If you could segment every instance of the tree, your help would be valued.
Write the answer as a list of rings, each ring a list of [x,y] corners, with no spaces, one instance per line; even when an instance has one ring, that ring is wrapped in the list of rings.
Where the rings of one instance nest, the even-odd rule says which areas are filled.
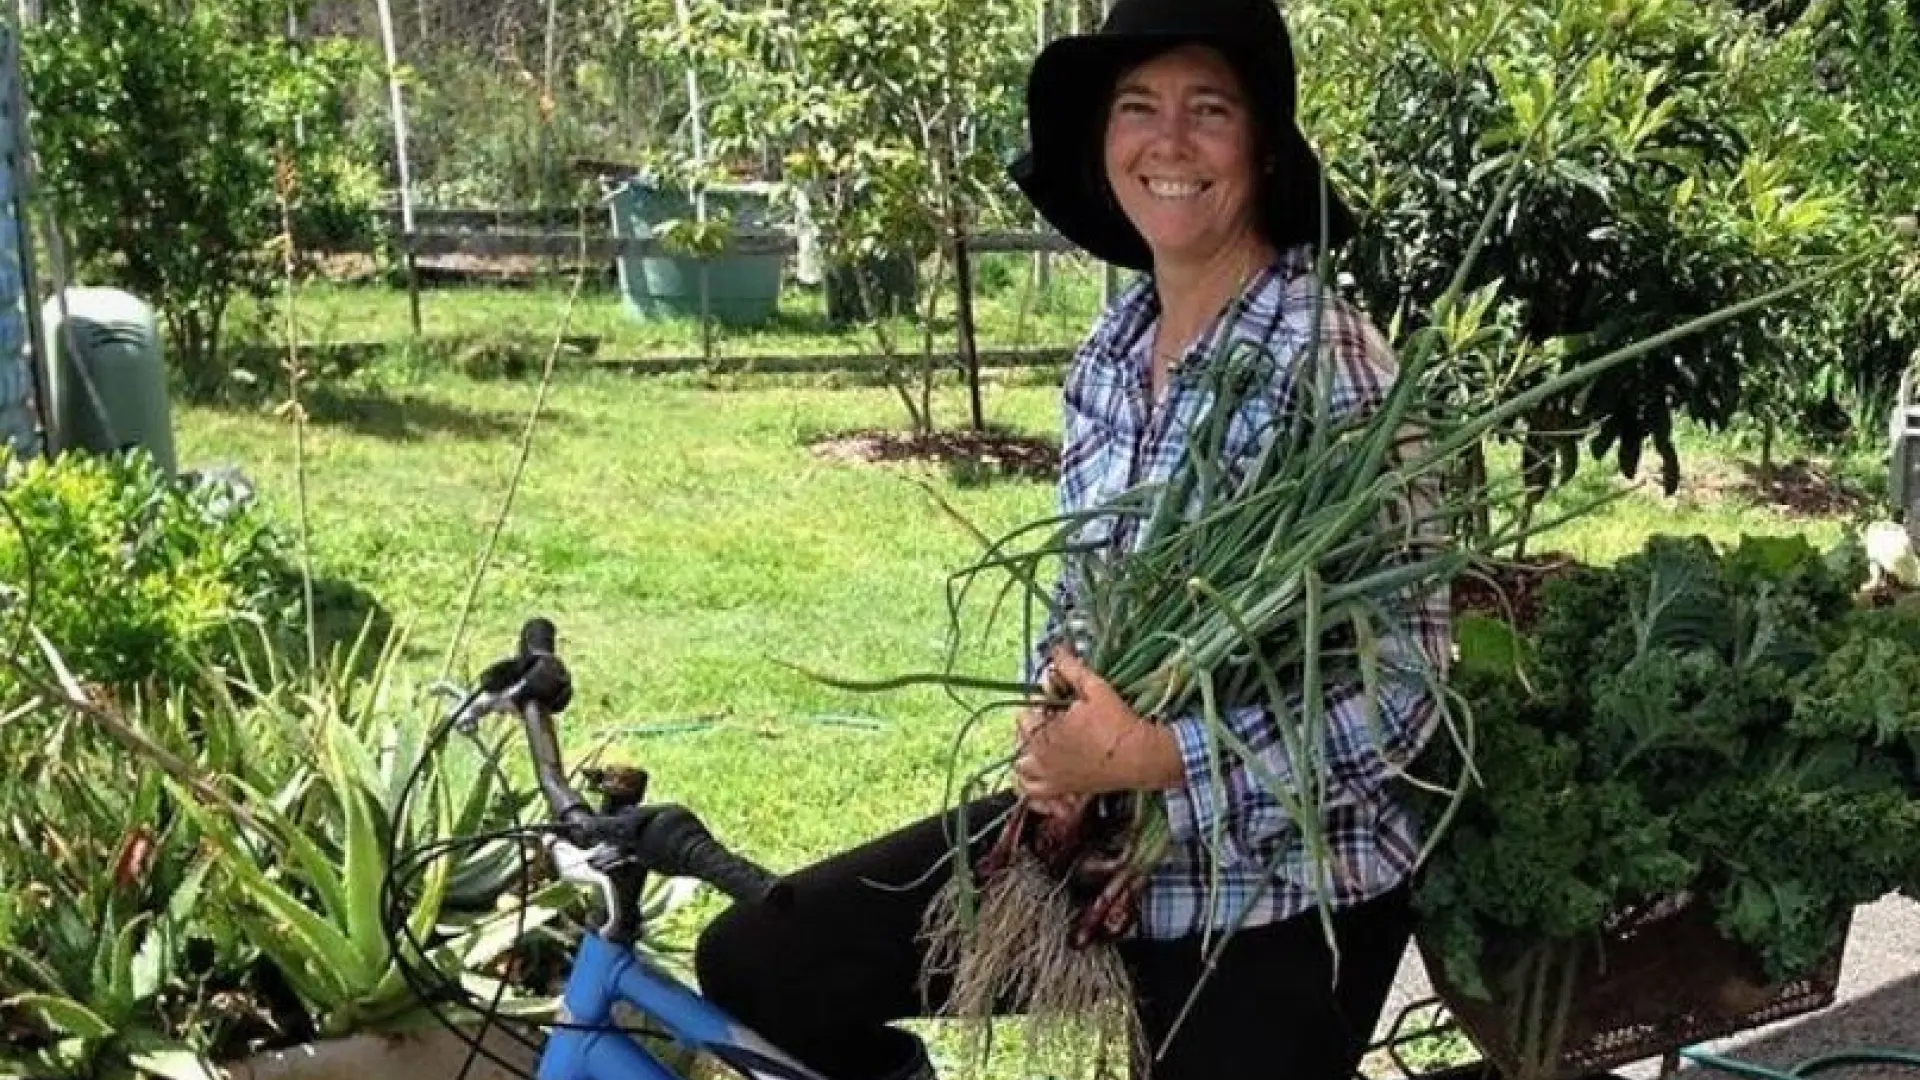
[[[713,164],[772,157],[793,206],[802,202],[820,232],[823,257],[830,265],[857,268],[894,255],[936,260],[936,270],[922,284],[914,307],[923,333],[917,388],[895,363],[887,369],[917,435],[931,433],[932,327],[952,243],[1005,197],[1004,155],[1020,128],[1018,89],[1030,51],[1030,19],[1018,0],[811,0],[744,7],[715,0],[689,0],[684,24],[669,0],[641,0],[646,55],[653,64],[690,64],[708,97],[704,121],[709,161],[704,172],[682,147],[657,156],[654,164],[682,183],[696,185],[719,179]],[[977,365],[965,372],[972,388],[972,425],[982,427]],[[872,324],[886,355],[897,361],[900,351],[882,321]]]
[[[1513,207],[1488,237],[1472,286],[1490,290],[1480,306],[1503,320],[1506,370],[1459,364],[1463,394],[1505,377],[1516,389],[1552,364],[1569,365],[1771,289],[1859,242],[1857,190],[1817,167],[1800,117],[1782,114],[1788,91],[1812,78],[1804,52],[1775,40],[1758,20],[1721,5],[1682,0],[1499,0],[1471,9],[1329,0],[1307,19],[1301,52],[1316,59],[1304,97],[1309,122],[1328,134],[1330,164],[1364,220],[1348,266],[1368,307],[1409,330],[1427,323],[1508,165],[1521,157],[1523,172]],[[1594,457],[1612,456],[1630,478],[1651,446],[1668,492],[1678,484],[1681,466],[1672,435],[1677,415],[1724,426],[1745,403],[1763,415],[1780,400],[1766,391],[1800,384],[1802,358],[1780,334],[1780,320],[1800,317],[1779,312],[1730,323],[1604,376],[1579,396],[1552,400],[1503,434],[1518,441],[1534,500],[1574,474],[1583,438]]]
[[[46,21],[31,32],[24,52],[46,189],[72,239],[76,268],[93,281],[120,285],[155,302],[163,317],[170,356],[193,391],[211,389],[226,375],[220,332],[235,293],[264,294],[272,285],[280,262],[269,246],[281,231],[274,195],[277,169],[289,165],[298,191],[296,233],[310,237],[365,227],[379,194],[378,175],[346,154],[333,119],[357,56],[341,42],[292,47],[282,39],[287,10],[283,0],[199,0],[171,5],[145,0],[86,0],[47,7]]]

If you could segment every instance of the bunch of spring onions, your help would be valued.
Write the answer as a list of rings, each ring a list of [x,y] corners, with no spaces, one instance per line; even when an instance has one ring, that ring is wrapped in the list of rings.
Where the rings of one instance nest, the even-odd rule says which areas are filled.
[[[1243,761],[1294,824],[1317,877],[1332,873],[1322,826],[1328,738],[1323,689],[1338,680],[1378,695],[1390,680],[1420,682],[1439,708],[1442,730],[1472,763],[1471,717],[1444,685],[1442,658],[1389,654],[1381,639],[1393,606],[1449,585],[1488,554],[1563,523],[1497,515],[1518,522],[1471,546],[1447,535],[1446,527],[1502,497],[1489,490],[1445,490],[1462,454],[1514,419],[1616,367],[1823,280],[1822,273],[1531,383],[1518,394],[1491,387],[1480,400],[1441,409],[1431,388],[1449,360],[1443,325],[1458,308],[1474,259],[1517,182],[1524,153],[1509,171],[1432,322],[1401,345],[1394,385],[1378,408],[1356,416],[1329,416],[1328,371],[1316,332],[1297,356],[1280,358],[1240,345],[1207,364],[1211,401],[1173,475],[1086,512],[1032,522],[986,545],[984,559],[955,576],[962,593],[978,575],[1000,572],[1070,631],[1083,659],[1144,718],[1207,717],[1212,761]],[[1023,852],[976,875],[965,857],[965,834],[957,836],[950,881],[927,915],[928,974],[953,982],[946,1013],[987,1032],[996,1009],[1012,1004],[1026,1016],[1029,1052],[1057,1047],[1084,1064],[1086,1035],[1098,1040],[1097,1062],[1114,1050],[1144,1063],[1146,1052],[1123,968],[1110,941],[1078,946],[1070,931],[1081,914],[1056,861]],[[1266,393],[1274,363],[1293,364],[1294,404],[1248,463],[1223,459],[1225,434],[1246,394]],[[1127,793],[1118,862],[1142,876],[1164,856],[1169,835],[1161,796]],[[1296,781],[1282,781],[1220,720],[1229,709],[1256,704],[1271,710]],[[888,690],[921,682],[1014,695],[997,706],[1048,699],[1051,689],[946,672],[875,680],[814,677],[851,690]],[[1087,549],[1075,539],[1087,524],[1129,517],[1139,525],[1139,542],[1122,556]],[[1078,569],[1075,610],[1058,610],[1038,571],[1058,559]],[[956,803],[989,789],[1011,757],[968,777]],[[1209,944],[1216,959],[1235,929],[1226,926]],[[1332,941],[1326,888],[1319,909]],[[1447,791],[1457,807],[1465,782]]]

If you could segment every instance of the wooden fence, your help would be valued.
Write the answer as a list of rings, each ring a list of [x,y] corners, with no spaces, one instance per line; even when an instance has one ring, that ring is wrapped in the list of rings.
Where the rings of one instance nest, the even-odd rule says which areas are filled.
[[[614,236],[606,207],[599,205],[544,209],[413,208],[413,231],[408,232],[397,207],[384,215],[393,246],[405,258],[412,330],[417,337],[422,331],[419,260],[461,256],[483,259],[523,258],[559,262],[580,259],[602,264],[618,258],[677,254],[698,260],[699,256],[672,249],[658,239]],[[1061,356],[1060,347],[984,352],[977,345],[973,314],[971,272],[957,274],[961,298],[956,310],[956,347],[950,355],[965,371],[976,373],[983,362],[1008,366],[1053,362]],[[968,267],[970,254],[1025,253],[1043,260],[1048,254],[1076,252],[1072,243],[1049,231],[994,230],[967,234],[946,248],[956,267]],[[793,254],[800,250],[800,236],[791,229],[742,227],[730,231],[723,245],[711,256]],[[636,368],[709,366],[713,363],[712,320],[704,315],[701,319],[701,354],[697,357],[660,357],[632,365]],[[809,356],[739,358],[762,371],[814,366],[826,358]],[[831,358],[836,361],[868,364],[889,359],[880,353],[841,353]],[[364,255],[374,246],[369,242],[334,249]],[[1111,269],[1106,282],[1109,292],[1115,284]]]

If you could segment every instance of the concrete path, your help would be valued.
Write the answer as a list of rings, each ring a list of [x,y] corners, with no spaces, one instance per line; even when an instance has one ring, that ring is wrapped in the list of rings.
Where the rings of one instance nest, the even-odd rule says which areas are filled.
[[[1827,1009],[1708,1044],[1701,1049],[1783,1070],[1807,1059],[1836,1051],[1866,1047],[1889,1047],[1920,1053],[1920,904],[1897,895],[1858,909],[1849,939],[1837,1001]],[[1419,956],[1410,950],[1403,962],[1395,990],[1382,1019],[1382,1038],[1393,1019],[1409,1004],[1433,997]],[[1819,1074],[1841,1080],[1920,1080],[1920,1069],[1850,1068]],[[1618,1073],[1633,1080],[1653,1080],[1661,1074],[1658,1060],[1617,1068]],[[1674,1075],[1695,1080],[1720,1080],[1732,1074],[1688,1065]]]

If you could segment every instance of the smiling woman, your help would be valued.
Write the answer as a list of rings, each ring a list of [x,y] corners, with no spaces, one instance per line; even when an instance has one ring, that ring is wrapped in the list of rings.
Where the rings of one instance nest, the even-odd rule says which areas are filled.
[[[1088,663],[1087,566],[1068,558],[1031,669],[1047,693],[1016,717],[1013,789],[875,839],[791,876],[794,902],[784,913],[739,906],[710,925],[697,953],[702,989],[725,1009],[836,1080],[917,1080],[931,1075],[920,1045],[888,1023],[929,1012],[976,1018],[1002,1011],[1091,1022],[1159,1080],[1346,1080],[1356,1067],[1413,930],[1408,886],[1421,840],[1394,772],[1430,740],[1440,719],[1428,686],[1313,678],[1326,744],[1288,755],[1299,735],[1263,703],[1224,700],[1204,715],[1143,715]],[[1059,503],[1062,519],[1086,521],[1074,539],[1107,564],[1140,551],[1141,519],[1107,511],[1126,492],[1173,483],[1190,456],[1218,452],[1223,493],[1259,467],[1267,446],[1285,445],[1310,393],[1328,392],[1324,416],[1336,427],[1376,411],[1394,382],[1394,358],[1372,324],[1321,286],[1315,260],[1354,229],[1296,123],[1292,43],[1274,0],[1120,0],[1098,34],[1060,39],[1040,54],[1028,82],[1030,149],[1013,167],[1014,180],[1053,227],[1095,256],[1146,275],[1102,314],[1066,375]],[[1450,650],[1445,591],[1382,597],[1379,654],[1410,670],[1443,671]],[[1215,399],[1206,369],[1243,344],[1262,354],[1252,385]],[[962,935],[951,855],[968,851],[974,879],[984,880],[971,935]],[[1309,820],[1290,820],[1262,778],[1291,777],[1323,794]],[[1110,859],[1112,824],[1147,802],[1153,840]],[[1416,543],[1410,509],[1385,543]],[[1221,761],[1221,740],[1250,752]]]
[[[1184,46],[1129,70],[1117,86],[1107,128],[1104,155],[1108,179],[1123,212],[1153,251],[1156,275],[1199,273],[1210,263],[1234,263],[1244,267],[1271,257],[1271,248],[1256,227],[1255,126],[1234,68],[1217,51],[1201,46]]]

